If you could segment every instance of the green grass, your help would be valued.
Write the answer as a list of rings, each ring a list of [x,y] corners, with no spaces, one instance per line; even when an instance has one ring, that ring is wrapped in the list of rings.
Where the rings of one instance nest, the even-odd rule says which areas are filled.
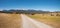
[[[37,14],[33,15],[26,15],[38,21],[40,21],[47,24],[52,26],[55,27],[60,28],[60,16],[51,16],[47,14],[44,15],[44,16],[41,14]]]

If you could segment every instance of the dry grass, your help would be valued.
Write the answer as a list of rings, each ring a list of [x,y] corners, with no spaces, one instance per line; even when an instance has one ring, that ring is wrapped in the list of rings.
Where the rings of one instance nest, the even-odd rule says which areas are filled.
[[[0,13],[0,28],[20,28],[21,26],[21,22],[20,15],[18,14],[8,14]]]
[[[34,15],[27,15],[30,17],[37,20],[38,21],[45,23],[52,26],[56,28],[60,28],[60,16],[50,16],[49,14],[45,14],[44,16],[41,14],[36,14]]]

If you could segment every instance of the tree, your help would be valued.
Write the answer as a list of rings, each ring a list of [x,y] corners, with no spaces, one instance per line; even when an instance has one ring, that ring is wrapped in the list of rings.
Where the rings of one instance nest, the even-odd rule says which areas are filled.
[[[59,14],[56,14],[56,16],[60,16]]]
[[[54,16],[52,13],[51,16]]]

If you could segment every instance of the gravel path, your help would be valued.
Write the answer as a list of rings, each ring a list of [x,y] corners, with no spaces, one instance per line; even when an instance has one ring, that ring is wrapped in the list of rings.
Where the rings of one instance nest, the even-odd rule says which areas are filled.
[[[37,21],[23,14],[21,14],[22,22],[22,27],[25,28],[54,28],[43,23]]]

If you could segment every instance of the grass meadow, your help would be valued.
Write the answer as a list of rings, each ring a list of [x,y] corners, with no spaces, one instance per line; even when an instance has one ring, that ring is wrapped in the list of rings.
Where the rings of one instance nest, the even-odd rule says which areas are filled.
[[[55,28],[60,28],[60,16],[52,16],[49,14],[43,14],[45,15],[41,14],[37,14],[33,15],[26,15],[36,20],[44,23],[52,26]]]
[[[18,14],[10,14],[0,13],[0,28],[20,28],[21,26],[21,22],[20,15]]]

